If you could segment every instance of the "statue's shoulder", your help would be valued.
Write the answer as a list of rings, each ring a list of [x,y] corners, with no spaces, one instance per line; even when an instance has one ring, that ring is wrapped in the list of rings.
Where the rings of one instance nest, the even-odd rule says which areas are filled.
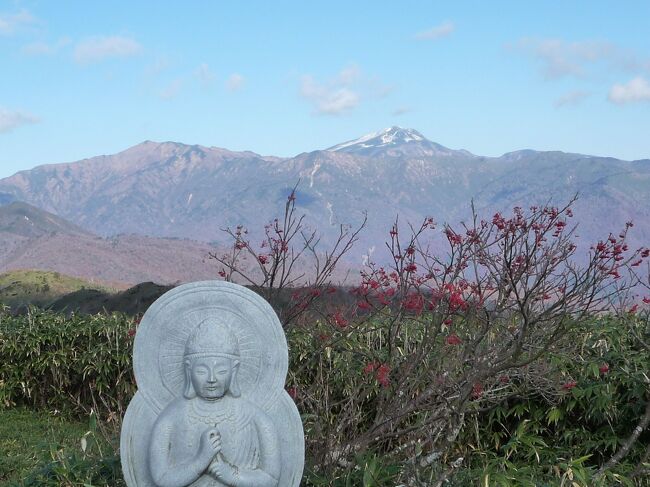
[[[160,420],[168,420],[172,421],[180,417],[184,417],[187,410],[188,412],[189,400],[181,396],[174,399],[163,409],[158,418],[160,422]]]
[[[253,414],[264,413],[263,409],[253,402],[244,398],[240,398],[238,406],[247,414]]]
[[[256,404],[248,400],[244,400],[242,406],[246,416],[255,420],[255,422],[267,423],[271,422],[271,417],[266,411]]]

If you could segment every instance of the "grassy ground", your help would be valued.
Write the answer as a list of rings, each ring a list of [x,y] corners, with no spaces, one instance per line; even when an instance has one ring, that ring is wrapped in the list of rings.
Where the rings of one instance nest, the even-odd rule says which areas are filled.
[[[0,410],[0,485],[9,485],[26,477],[33,470],[40,465],[52,461],[51,449],[56,450],[58,446],[76,447],[80,448],[80,440],[88,428],[88,424],[66,421],[60,418],[55,418],[43,413],[38,413],[22,408],[14,409]]]
[[[99,449],[103,449],[106,454],[112,453],[111,446],[103,440],[94,443],[95,436],[89,434],[89,422],[67,420],[44,413],[36,412],[23,408],[4,409],[0,409],[0,486],[6,487],[23,485],[23,481],[29,477],[36,478],[33,482],[25,485],[44,485],[37,473],[60,466],[63,459],[71,456],[83,457],[82,440],[85,437],[87,455],[97,454]]]

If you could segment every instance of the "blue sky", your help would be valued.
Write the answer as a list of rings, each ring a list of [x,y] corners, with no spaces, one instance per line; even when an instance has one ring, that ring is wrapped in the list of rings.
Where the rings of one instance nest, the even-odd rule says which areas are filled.
[[[449,147],[492,156],[523,148],[571,151],[630,159],[650,158],[650,1],[521,2],[339,1],[318,2],[126,1],[96,2],[0,0],[0,178],[40,164],[72,161],[96,155],[118,152],[145,140],[174,141],[284,156],[330,146],[392,125],[415,128],[430,139]]]

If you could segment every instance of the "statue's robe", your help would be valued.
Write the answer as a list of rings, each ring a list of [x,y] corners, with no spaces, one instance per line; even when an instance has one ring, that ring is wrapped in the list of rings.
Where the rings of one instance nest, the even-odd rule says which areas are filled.
[[[170,467],[190,462],[198,456],[201,434],[209,428],[217,428],[221,437],[221,454],[226,461],[240,469],[254,470],[260,467],[260,440],[255,421],[256,414],[264,414],[243,398],[233,398],[228,395],[213,403],[193,399],[177,398],[167,406],[160,416],[161,420],[156,426],[166,428],[162,435],[168,445],[150,445],[150,449],[157,447],[163,449]],[[221,487],[226,485],[205,471],[195,482],[188,485],[192,487]]]

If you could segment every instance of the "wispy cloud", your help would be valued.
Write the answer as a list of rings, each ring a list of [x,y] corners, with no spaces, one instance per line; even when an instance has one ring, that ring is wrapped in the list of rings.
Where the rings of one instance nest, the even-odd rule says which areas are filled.
[[[50,55],[54,55],[62,49],[70,44],[71,42],[69,38],[60,38],[57,42],[53,43],[41,42],[33,42],[25,45],[21,48],[21,52],[26,55],[33,56]]]
[[[24,112],[10,110],[0,107],[0,133],[7,133],[21,126],[29,124],[37,123],[41,120],[34,115]]]
[[[75,45],[74,56],[75,61],[81,64],[85,64],[100,61],[109,58],[121,58],[133,56],[139,54],[142,50],[142,46],[132,38],[120,36],[106,36],[102,37],[95,37],[84,40]]]
[[[242,75],[237,73],[232,73],[226,81],[226,88],[230,91],[237,91],[241,89],[245,83],[245,79]]]
[[[624,84],[614,84],[609,91],[608,98],[612,103],[618,104],[622,104],[640,102],[650,102],[650,83],[644,77],[636,77]]]
[[[175,98],[179,94],[181,90],[184,82],[180,79],[173,80],[158,93],[158,95],[161,99],[168,100]]]
[[[149,77],[157,77],[166,70],[170,68],[171,64],[170,60],[165,56],[157,56],[153,62],[145,66],[144,70],[144,74]]]
[[[207,63],[202,63],[195,71],[194,73],[197,79],[198,79],[202,86],[206,87],[212,84],[215,80],[216,76],[211,70]]]
[[[544,39],[522,38],[516,44],[506,46],[524,52],[541,64],[542,74],[547,79],[554,79],[571,76],[580,78],[589,76],[589,69],[599,64],[605,64],[609,69],[628,70],[650,69],[650,61],[640,59],[632,52],[607,41],[591,40],[568,42],[561,39]]]
[[[401,106],[397,108],[391,113],[394,116],[399,116],[403,115],[412,111],[410,107],[405,106]]]
[[[575,105],[579,104],[587,98],[591,94],[585,91],[575,90],[576,91],[571,91],[563,95],[556,99],[554,104],[558,108],[566,106]]]
[[[414,37],[419,40],[435,40],[443,38],[448,36],[454,32],[455,28],[455,24],[448,20],[432,28],[422,32],[417,33]]]
[[[340,70],[335,79],[335,82],[340,84],[347,85],[357,82],[361,76],[361,71],[358,65],[352,64]]]
[[[12,35],[21,27],[28,24],[34,23],[36,20],[29,11],[22,9],[16,13],[10,14],[0,13],[0,35],[8,36]]]
[[[302,96],[310,101],[314,106],[316,113],[320,114],[335,115],[339,115],[348,111],[356,107],[359,103],[359,95],[346,86],[329,86],[319,83],[310,75],[305,75],[302,79],[300,92]]]

